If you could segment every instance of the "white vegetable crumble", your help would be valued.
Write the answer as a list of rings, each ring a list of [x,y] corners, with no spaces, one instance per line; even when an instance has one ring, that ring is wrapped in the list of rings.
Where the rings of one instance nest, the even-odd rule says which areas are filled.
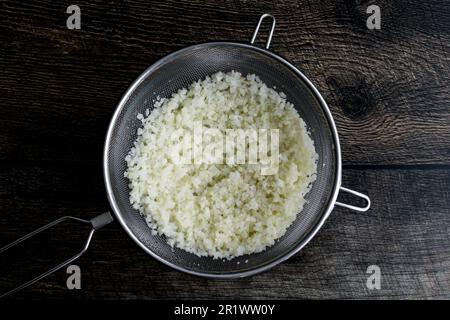
[[[305,197],[316,177],[318,156],[304,122],[299,116],[292,104],[286,101],[286,96],[268,87],[255,75],[244,76],[233,71],[228,73],[220,72],[191,84],[188,89],[182,89],[167,99],[161,99],[150,114],[138,115],[143,125],[138,131],[138,137],[126,158],[127,170],[124,174],[129,180],[130,202],[145,218],[153,232],[165,236],[169,244],[200,256],[229,259],[246,254],[260,252],[282,237],[304,206]],[[172,161],[171,150],[183,141],[171,139],[171,134],[181,128],[189,130],[199,120],[205,127],[221,129],[279,129],[279,165],[277,174],[261,175],[261,164],[177,164]]]

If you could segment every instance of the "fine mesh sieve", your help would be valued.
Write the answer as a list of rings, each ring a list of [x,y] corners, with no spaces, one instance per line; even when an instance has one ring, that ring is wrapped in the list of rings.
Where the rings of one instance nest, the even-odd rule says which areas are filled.
[[[191,46],[166,56],[148,68],[129,88],[118,105],[112,119],[107,133],[104,150],[104,175],[108,198],[116,217],[132,239],[148,253],[162,262],[176,269],[196,275],[215,278],[232,278],[248,276],[268,269],[292,256],[308,243],[320,228],[336,204],[357,211],[367,211],[370,206],[370,200],[366,195],[341,187],[341,159],[339,142],[335,125],[329,109],[318,91],[302,73],[286,60],[268,50],[275,26],[274,16],[263,14],[259,21],[250,44],[227,42],[213,42]],[[220,71],[225,72],[236,70],[244,75],[256,74],[269,86],[285,93],[288,101],[292,103],[307,125],[319,156],[316,180],[306,197],[306,203],[294,222],[288,229],[285,235],[272,246],[260,253],[238,257],[231,260],[216,260],[206,257],[200,257],[177,248],[171,248],[163,237],[153,235],[143,217],[130,205],[128,182],[124,175],[126,168],[125,156],[129,153],[141,124],[136,115],[154,107],[153,103],[159,98],[168,97],[180,89],[187,87],[193,82]],[[108,211],[90,220],[67,216],[58,219],[43,226],[0,249],[1,253],[45,230],[67,220],[75,221],[91,225],[91,230],[84,246],[80,252],[38,276],[11,290],[0,295],[1,298],[16,292],[30,285],[74,261],[86,252],[92,239],[94,232],[108,224],[113,220]],[[262,21],[267,17],[272,18],[272,28],[264,50],[253,45]],[[366,200],[366,207],[359,207],[342,203],[336,201],[339,190],[351,193]]]
[[[318,92],[304,75],[287,61],[269,51],[247,44],[228,42],[212,42],[192,46],[173,53],[160,60],[146,70],[128,90],[119,104],[110,126],[105,146],[104,171],[109,200],[120,222],[132,238],[146,251],[161,261],[177,269],[198,275],[222,278],[245,276],[264,270],[284,260],[301,248],[319,228],[333,207],[340,184],[340,152],[336,129],[327,106]],[[154,107],[153,103],[160,97],[169,97],[181,88],[186,88],[193,82],[220,71],[227,72],[234,70],[246,75],[255,74],[269,86],[285,93],[288,101],[292,103],[307,125],[319,156],[317,178],[306,197],[307,203],[284,235],[272,246],[260,253],[248,255],[229,260],[216,260],[206,257],[200,257],[177,248],[171,248],[163,237],[152,235],[143,217],[130,205],[128,181],[123,175],[126,168],[125,158],[137,136],[137,130],[142,124],[137,118],[138,114]],[[266,47],[269,47],[275,21],[272,16],[265,15],[261,18],[252,40],[254,41],[262,19],[269,17],[273,18],[272,30]]]

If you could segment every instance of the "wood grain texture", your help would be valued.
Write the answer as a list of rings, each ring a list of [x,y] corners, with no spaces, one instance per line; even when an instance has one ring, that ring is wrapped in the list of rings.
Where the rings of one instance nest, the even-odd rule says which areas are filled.
[[[365,26],[367,2],[323,0],[319,2],[267,1],[233,2],[171,1],[158,2],[136,1],[132,4],[121,2],[82,1],[82,29],[77,31],[68,30],[65,25],[65,4],[38,0],[29,3],[2,1],[0,35],[1,47],[0,74],[1,142],[0,159],[12,161],[20,160],[69,160],[96,161],[100,159],[104,135],[110,117],[119,99],[130,83],[151,63],[173,51],[195,43],[216,40],[248,41],[259,15],[263,12],[272,12],[278,19],[272,49],[298,66],[316,85],[330,105],[340,133],[345,164],[450,163],[450,117],[449,98],[450,6],[443,1],[409,2],[377,1],[382,10],[382,31],[370,31]]]
[[[0,196],[0,245],[62,215],[72,215],[88,219],[108,209],[102,177],[102,151],[107,125],[118,101],[131,82],[148,66],[168,53],[192,44],[215,40],[248,41],[260,14],[267,11],[277,17],[277,25],[271,49],[296,65],[312,80],[329,104],[339,130],[344,166],[344,185],[369,194],[374,207],[364,215],[337,208],[317,236],[302,252],[269,272],[246,279],[231,281],[205,280],[171,270],[148,256],[129,239],[119,225],[112,225],[96,234],[90,250],[78,263],[82,270],[82,290],[66,290],[66,273],[62,270],[14,297],[18,299],[45,299],[282,298],[450,298],[450,44],[450,4],[445,1],[362,1],[356,0],[282,1],[78,1],[82,14],[82,30],[66,29],[66,3],[45,0],[23,1],[0,1]],[[78,251],[84,240],[85,231],[81,226],[64,226],[23,250],[33,258],[31,265],[18,253],[0,263],[0,292],[17,280],[55,263],[55,257]],[[382,14],[382,29],[374,32],[366,28],[366,7],[373,3],[379,4]],[[382,291],[371,291],[366,288],[366,268],[372,264],[380,265],[382,273]]]
[[[316,238],[302,251],[286,262],[265,273],[246,279],[227,281],[206,280],[177,272],[154,260],[129,239],[119,225],[111,225],[97,234],[88,252],[78,263],[82,271],[82,290],[72,291],[65,289],[66,273],[61,271],[14,297],[20,299],[43,297],[54,299],[84,299],[241,298],[450,298],[450,217],[448,209],[450,202],[450,171],[445,169],[405,170],[374,169],[368,170],[348,169],[344,173],[344,183],[366,193],[372,198],[373,206],[368,213],[356,213],[340,208],[335,209]],[[88,219],[108,208],[102,197],[103,182],[96,166],[77,165],[71,168],[70,173],[64,168],[38,166],[1,170],[0,181],[5,187],[0,197],[4,213],[1,217],[0,243],[4,243],[62,214],[72,214]],[[62,228],[51,235],[47,242],[55,252],[63,242],[66,255],[79,249],[85,235],[85,229],[75,226],[71,228]],[[373,264],[380,266],[382,274],[382,289],[371,291],[366,288],[367,267]],[[36,258],[39,265],[55,262],[55,256],[50,254],[45,260]],[[15,266],[24,266],[29,259],[17,256],[13,261]],[[9,184],[4,181],[39,181],[41,192],[32,182]],[[13,276],[5,277],[2,272],[0,287],[8,283]],[[91,176],[88,189],[80,177],[85,175]],[[8,205],[8,198],[18,201]]]

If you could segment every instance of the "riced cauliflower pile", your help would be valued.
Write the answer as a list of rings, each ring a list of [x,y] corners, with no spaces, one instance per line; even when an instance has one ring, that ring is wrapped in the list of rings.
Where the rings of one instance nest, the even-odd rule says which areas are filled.
[[[317,159],[314,144],[307,131],[307,127],[285,95],[268,87],[255,75],[243,76],[235,71],[227,73],[220,72],[193,83],[186,89],[180,90],[169,98],[158,101],[154,110],[149,114],[138,116],[143,125],[138,131],[138,137],[126,158],[127,170],[124,174],[129,180],[130,202],[145,218],[153,232],[165,236],[169,244],[200,256],[230,259],[239,256],[262,251],[283,236],[305,204],[305,197],[316,177]],[[224,132],[228,129],[279,129],[279,157],[278,172],[270,175],[261,174],[261,164],[193,163],[180,164],[173,161],[173,152],[186,140],[173,138],[173,133],[180,129],[188,131],[193,129],[194,123],[200,123],[205,127],[218,129]]]

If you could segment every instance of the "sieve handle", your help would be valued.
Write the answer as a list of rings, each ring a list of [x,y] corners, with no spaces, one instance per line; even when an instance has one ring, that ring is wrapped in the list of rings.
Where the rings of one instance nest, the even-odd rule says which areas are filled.
[[[272,38],[274,31],[276,22],[275,17],[270,14],[262,14],[260,18],[256,27],[253,33],[250,43],[253,44],[254,44],[255,41],[261,25],[263,20],[266,18],[270,18],[272,21],[272,23],[268,39],[265,46],[266,49],[269,49]]]
[[[0,254],[26,240],[58,224],[66,220],[73,220],[91,225],[92,227],[89,233],[88,237],[82,250],[73,256],[45,272],[15,288],[5,293],[0,293],[0,299],[15,293],[29,286],[60,269],[74,261],[83,255],[87,251],[95,231],[99,229],[113,221],[112,215],[108,212],[106,212],[90,220],[86,220],[70,216],[65,216],[55,220],[37,229],[14,241],[0,248]]]
[[[338,202],[335,203],[336,205],[360,212],[365,212],[370,209],[371,203],[370,198],[366,195],[361,193],[341,186],[340,190],[354,195],[358,197],[363,198],[366,202],[367,203],[365,207],[361,207]]]

